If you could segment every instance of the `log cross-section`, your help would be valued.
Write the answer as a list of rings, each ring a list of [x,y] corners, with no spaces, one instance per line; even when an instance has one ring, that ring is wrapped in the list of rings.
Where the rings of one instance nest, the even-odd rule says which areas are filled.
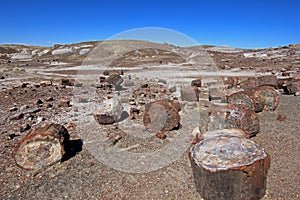
[[[20,142],[18,146],[14,152],[14,157],[16,164],[22,168],[32,170],[36,169],[40,169],[44,167],[52,165],[60,161],[63,157],[65,153],[64,147],[66,143],[69,139],[69,135],[67,130],[64,126],[57,124],[46,124],[34,130],[33,130]]]
[[[196,190],[198,191],[202,198],[209,200],[242,200],[250,200],[259,199],[264,196],[266,189],[267,172],[270,166],[270,160],[269,155],[265,152],[263,148],[259,146],[252,141],[241,137],[229,136],[221,136],[204,139],[190,148],[189,155],[192,167]]]

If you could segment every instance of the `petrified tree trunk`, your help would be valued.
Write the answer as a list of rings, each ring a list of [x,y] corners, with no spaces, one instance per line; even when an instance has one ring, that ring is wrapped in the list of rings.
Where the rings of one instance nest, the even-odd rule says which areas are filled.
[[[17,148],[14,152],[14,157],[16,164],[22,168],[27,169],[39,169],[48,166],[52,165],[60,161],[63,157],[65,153],[64,147],[66,143],[69,139],[69,135],[67,130],[64,126],[57,124],[46,124],[36,129],[31,131],[19,144]]]
[[[165,131],[169,131],[179,126],[180,120],[180,116],[177,109],[179,108],[174,107],[177,106],[178,107],[179,106],[175,104],[175,106],[171,102],[167,100],[157,100],[146,105],[143,120],[144,126],[148,128],[151,132],[160,131],[160,130]]]
[[[231,104],[242,104],[255,111],[256,112],[260,112],[264,110],[274,110],[278,107],[279,103],[279,95],[278,93],[273,87],[269,86],[261,86],[255,88],[251,90],[242,91],[240,92],[234,93],[227,97],[227,102]]]
[[[252,110],[243,105],[225,105],[221,104],[221,105],[215,108],[213,107],[209,114],[210,122],[209,120],[208,129],[210,131],[219,130],[232,128],[236,128],[240,129],[244,131],[247,138],[249,138],[256,135],[259,131],[259,119],[256,113]]]
[[[250,200],[259,199],[264,196],[266,189],[267,172],[270,166],[270,159],[268,154],[264,150],[264,149],[257,145],[251,140],[233,136],[220,136],[218,137],[212,137],[201,141],[190,148],[189,155],[193,172],[196,189],[204,199],[211,200],[242,200]]]

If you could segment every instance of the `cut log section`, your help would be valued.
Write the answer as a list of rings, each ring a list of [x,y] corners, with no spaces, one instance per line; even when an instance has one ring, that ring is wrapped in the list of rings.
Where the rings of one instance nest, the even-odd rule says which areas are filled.
[[[231,104],[241,104],[246,106],[250,109],[254,110],[256,112],[260,112],[264,110],[271,110],[273,111],[278,107],[279,103],[279,95],[278,93],[273,87],[269,86],[261,86],[255,88],[251,90],[242,91],[240,92],[234,93],[227,97],[227,102]]]
[[[165,131],[169,131],[179,126],[180,120],[180,116],[177,109],[170,101],[166,100],[157,100],[146,105],[143,120],[144,126],[149,129],[149,131],[154,132],[161,131],[159,130]]]
[[[242,200],[240,199],[247,200],[259,199],[265,196],[267,176],[267,172],[270,166],[270,158],[263,148],[254,143],[253,141],[239,137],[231,136],[220,136],[202,140],[190,148],[189,155],[193,172],[195,186],[201,197],[207,200]]]
[[[209,118],[210,120],[208,126],[208,130],[210,131],[226,129],[233,128],[237,128],[243,130],[245,133],[245,137],[249,138],[256,135],[259,131],[259,119],[257,114],[252,110],[243,105],[232,105],[231,104],[227,105],[217,106],[216,108],[212,107]]]
[[[45,124],[37,129],[33,130],[20,142],[17,148],[14,152],[14,157],[16,164],[22,168],[31,170],[40,169],[44,167],[52,165],[60,161],[63,157],[65,153],[64,149],[65,145],[69,140],[69,135],[67,130],[64,126],[57,124]]]
[[[253,95],[256,101],[256,102],[261,103],[261,105],[263,108],[263,110],[270,111],[275,111],[279,104],[279,93],[273,87],[269,86],[260,86],[262,87],[258,87],[254,90],[253,91],[254,94]],[[263,102],[263,103],[260,102],[264,101]]]

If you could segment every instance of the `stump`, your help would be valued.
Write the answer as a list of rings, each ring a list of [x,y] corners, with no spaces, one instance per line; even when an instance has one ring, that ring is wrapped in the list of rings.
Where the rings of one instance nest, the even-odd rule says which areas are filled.
[[[157,100],[146,105],[143,120],[144,126],[150,130],[151,131],[161,131],[159,130],[165,131],[169,131],[179,126],[180,120],[180,116],[177,109],[170,101],[166,100]]]
[[[270,166],[270,158],[263,148],[257,145],[251,140],[233,136],[221,136],[217,137],[212,137],[201,141],[190,148],[189,155],[193,172],[194,180],[196,189],[203,198],[209,200],[229,200],[248,200],[259,199],[264,196],[266,189],[267,172]]]
[[[259,119],[256,113],[252,110],[243,105],[224,105],[216,108],[212,108],[211,112],[209,114],[210,122],[209,120],[208,129],[210,131],[219,130],[232,128],[236,128],[240,129],[244,131],[247,138],[249,138],[256,135],[259,131]]]
[[[22,168],[32,170],[36,169],[40,169],[44,167],[52,165],[60,161],[63,157],[65,153],[64,149],[65,145],[69,140],[69,135],[67,130],[64,126],[57,124],[47,124],[42,126],[37,129],[31,131],[19,144],[17,148],[14,152],[14,158],[18,166]]]

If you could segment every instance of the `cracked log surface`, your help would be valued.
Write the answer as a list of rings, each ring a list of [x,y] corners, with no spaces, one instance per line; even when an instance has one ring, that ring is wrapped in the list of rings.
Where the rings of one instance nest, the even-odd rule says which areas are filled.
[[[60,161],[63,157],[65,153],[64,147],[66,143],[69,139],[69,135],[67,130],[64,126],[57,124],[46,124],[34,130],[33,130],[27,135],[25,137],[19,144],[17,148],[14,152],[14,158],[18,166],[22,168],[27,169],[33,170],[40,169],[44,167],[52,165]]]
[[[270,160],[269,155],[265,152],[263,148],[257,145],[252,141],[248,139],[228,135],[226,136],[212,137],[201,141],[190,148],[189,155],[192,167],[196,190],[205,199],[217,199],[221,200],[230,199],[235,200],[246,199],[244,200],[260,199],[265,195],[266,187],[267,172],[270,166]]]

